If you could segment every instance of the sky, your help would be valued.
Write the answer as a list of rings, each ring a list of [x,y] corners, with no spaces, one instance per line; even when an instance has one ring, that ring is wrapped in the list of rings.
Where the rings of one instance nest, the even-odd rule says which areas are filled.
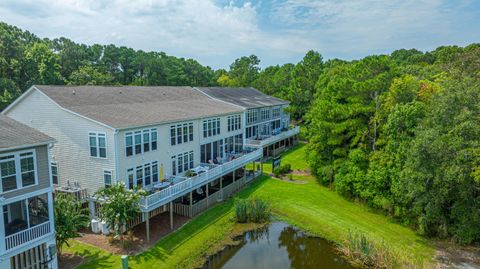
[[[174,56],[194,59],[215,69],[228,67],[236,58],[253,54],[260,58],[262,66],[299,62],[307,51],[312,49],[321,53],[325,59],[338,58],[349,60],[361,58],[373,54],[385,54],[401,48],[415,48],[423,51],[432,50],[441,45],[464,45],[480,42],[480,0],[320,0],[316,1],[300,0],[265,0],[243,1],[205,0],[38,0],[0,0],[0,21],[20,27],[42,37],[55,38],[64,36],[78,43],[93,44],[111,44],[149,51],[161,51]]]

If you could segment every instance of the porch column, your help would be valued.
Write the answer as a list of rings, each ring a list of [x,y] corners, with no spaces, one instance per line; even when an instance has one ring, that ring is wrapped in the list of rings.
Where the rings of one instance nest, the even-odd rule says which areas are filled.
[[[190,198],[189,205],[190,203],[189,211],[189,215],[191,219],[193,216],[193,208],[192,210],[193,202],[193,191],[191,191],[190,194]]]
[[[50,226],[51,231],[54,231],[55,229],[54,211],[54,207],[53,206],[54,202],[53,200],[53,196],[52,192],[50,192],[46,195],[48,195],[48,210]],[[2,231],[4,231],[3,229]],[[3,214],[2,215],[3,217]]]
[[[209,183],[207,183],[206,186],[206,197],[207,209],[209,206]]]
[[[171,201],[170,204],[170,226],[173,231],[174,226],[173,223],[173,201]]]
[[[144,213],[144,218],[146,221],[146,235],[147,241],[149,244],[150,240],[150,233],[149,216],[149,212],[144,212],[143,215]]]

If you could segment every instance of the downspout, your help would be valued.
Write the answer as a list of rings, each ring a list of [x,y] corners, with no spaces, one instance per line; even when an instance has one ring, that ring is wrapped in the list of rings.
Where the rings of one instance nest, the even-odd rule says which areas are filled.
[[[114,156],[115,174],[115,183],[118,183],[119,179],[119,169],[118,152],[118,133],[119,133],[118,129],[115,129],[114,132]]]

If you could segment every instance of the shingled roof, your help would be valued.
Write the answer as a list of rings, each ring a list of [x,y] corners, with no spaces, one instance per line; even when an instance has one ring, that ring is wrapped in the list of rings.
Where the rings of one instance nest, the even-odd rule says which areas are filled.
[[[268,106],[272,106],[288,104],[290,102],[271,96],[267,95],[253,88],[238,88],[216,87],[198,87],[197,89],[209,96],[216,99],[243,107],[244,108],[254,108]]]
[[[42,92],[62,107],[86,117],[117,129],[121,129],[158,124],[160,123],[194,119],[233,113],[242,111],[241,108],[212,99],[190,87],[154,86],[150,87],[136,86],[57,86],[35,85],[34,87]]]
[[[55,141],[54,139],[30,127],[1,114],[0,117],[0,151],[13,148],[18,148],[23,146],[27,146],[44,144]]]

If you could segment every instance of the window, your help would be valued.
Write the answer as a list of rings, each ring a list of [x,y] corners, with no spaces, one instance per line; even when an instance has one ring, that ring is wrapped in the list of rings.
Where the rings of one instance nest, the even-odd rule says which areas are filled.
[[[158,161],[157,163],[156,161],[152,163],[152,179],[153,183],[157,183],[159,181],[158,166]]]
[[[14,155],[11,155],[0,158],[0,175],[2,182],[2,188],[3,192],[9,191],[12,190],[17,189],[17,176],[15,162],[15,157]]]
[[[183,130],[182,125],[178,124],[180,125],[177,125],[177,144],[182,144],[183,142]]]
[[[227,153],[236,152],[241,152],[243,148],[243,134],[238,134],[238,135],[225,138],[225,148]]]
[[[51,164],[51,171],[53,184],[58,185],[58,167],[57,163],[53,162]]]
[[[144,167],[144,174],[145,184],[143,185],[147,186],[151,184],[151,165],[149,164],[145,164]]]
[[[255,138],[257,135],[258,126],[256,124],[255,126],[251,126],[246,128],[246,137],[247,139],[253,137]]]
[[[170,129],[171,135],[171,143],[172,147],[174,145],[176,145],[176,128],[175,126],[171,126],[171,131]]]
[[[151,129],[150,132],[151,130],[150,136],[151,134],[151,150],[154,151],[152,150],[157,150],[157,129]]]
[[[157,129],[146,129],[146,130],[131,132],[126,133],[125,136],[126,156],[132,156],[135,152],[135,154],[139,154],[155,150],[157,149]]]
[[[193,141],[193,123],[189,123],[189,140],[192,141]]]
[[[127,181],[128,187],[129,189],[133,189],[134,187],[134,175],[133,168],[127,170],[127,179],[128,183]]]
[[[257,122],[257,110],[249,110],[247,113],[247,124],[249,124]]]
[[[269,120],[271,115],[271,110],[269,108],[265,108],[261,110],[261,119],[262,121]]]
[[[141,189],[143,186],[143,166],[137,166],[136,169],[136,186],[140,187]]]
[[[27,152],[29,153],[24,153],[20,154],[21,172],[22,181],[22,185],[23,187],[35,184],[35,167],[33,155],[33,152]]]
[[[223,139],[216,141],[209,143],[208,143],[201,145],[201,153],[200,159],[201,163],[212,163],[210,162],[216,163],[218,159],[216,158],[223,158]]]
[[[179,174],[183,173],[184,169],[183,171],[183,155],[181,154],[179,154],[177,158],[177,170],[178,174]]]
[[[126,133],[125,136],[126,154],[127,157],[133,155],[133,137],[131,131],[130,133]]]
[[[144,130],[143,133],[143,152],[146,152],[150,151],[150,131],[148,130]]]
[[[180,154],[172,156],[171,158],[172,166],[172,175],[180,175],[184,172],[188,171],[194,167],[194,155],[193,151],[189,151],[189,152],[180,153]]]
[[[241,115],[231,115],[233,116],[228,116],[228,132],[233,131],[241,129]]]
[[[104,184],[106,188],[110,187],[112,184],[112,171],[104,171]]]
[[[217,135],[221,134],[220,133],[220,118],[217,118],[213,119],[203,120],[203,126],[204,130],[203,131],[204,137],[209,137]]]
[[[106,158],[106,134],[104,133],[99,133],[91,132],[89,133],[90,151],[90,156],[95,157]]]
[[[194,166],[194,158],[193,151],[190,151],[189,154],[189,169],[193,168]]]
[[[172,147],[173,145],[185,143],[193,141],[193,123],[185,123],[181,124],[173,125],[170,128],[171,142]]]
[[[142,138],[141,131],[136,131],[135,134],[135,154],[141,154],[142,152]]]
[[[183,161],[184,161],[183,165],[184,167],[183,166],[184,171],[190,170],[189,169],[189,156],[188,152],[185,152],[183,155]]]
[[[281,108],[277,107],[275,108],[273,108],[272,111],[272,118],[276,118],[280,117],[281,113]]]
[[[1,191],[5,192],[29,186],[36,184],[36,163],[35,154],[33,150],[28,151],[18,152],[6,155],[0,155],[0,169]]]

